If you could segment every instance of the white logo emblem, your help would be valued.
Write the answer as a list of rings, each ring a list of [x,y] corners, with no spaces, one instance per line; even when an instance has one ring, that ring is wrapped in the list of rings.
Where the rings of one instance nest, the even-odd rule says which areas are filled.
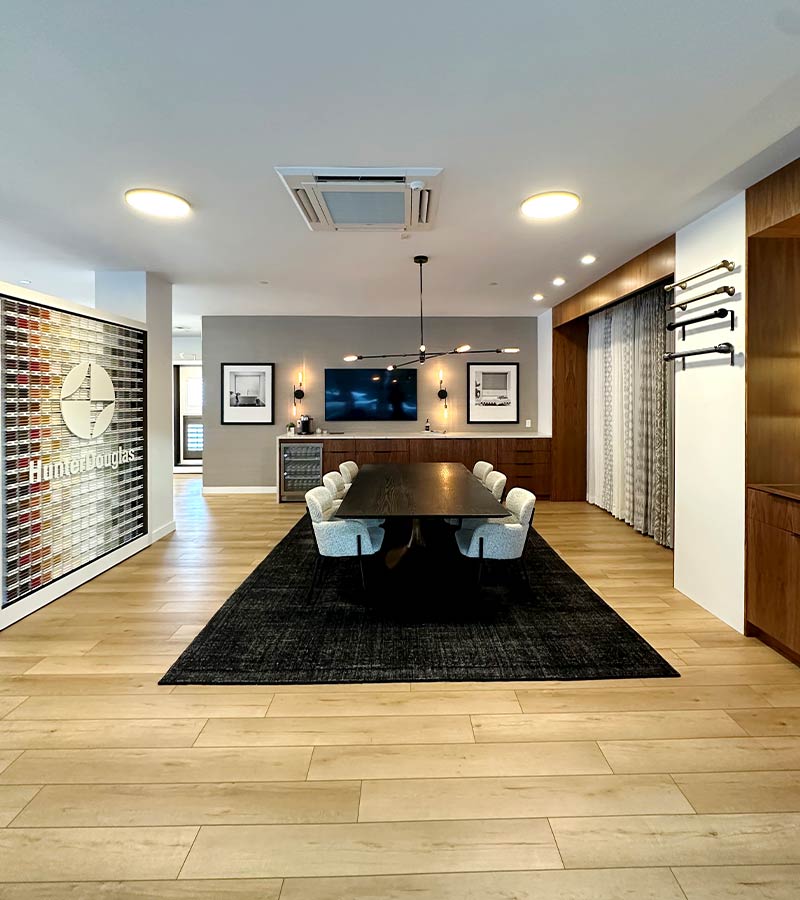
[[[60,404],[62,416],[69,430],[79,438],[92,439],[101,436],[110,425],[115,411],[115,391],[114,386],[106,370],[97,363],[82,362],[71,369],[64,379],[60,396]],[[88,387],[85,383],[88,375]]]

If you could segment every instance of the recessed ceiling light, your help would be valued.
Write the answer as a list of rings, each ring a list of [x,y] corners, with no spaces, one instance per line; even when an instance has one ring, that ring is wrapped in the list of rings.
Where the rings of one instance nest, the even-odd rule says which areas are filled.
[[[20,286],[21,285],[29,285],[32,283],[31,280],[25,279],[23,279],[19,281]]]
[[[585,254],[579,261],[584,265],[590,265],[596,262],[596,257],[591,254]]]
[[[128,205],[137,210],[146,214],[162,218],[185,218],[191,211],[191,206],[184,198],[170,193],[154,189],[138,188],[126,191],[124,197]]]
[[[553,279],[552,284],[558,287],[563,286],[566,282],[565,278],[561,277],[562,276],[558,276]]]
[[[532,296],[532,300],[536,302],[541,302],[544,298],[544,297],[541,293],[537,293]]]
[[[269,283],[270,282],[266,280],[263,280],[259,281],[259,284],[264,285],[268,285]]]
[[[571,192],[561,191],[552,191],[534,195],[526,199],[521,205],[521,211],[526,217],[534,219],[549,219],[564,216],[576,210],[581,201],[579,196]]]

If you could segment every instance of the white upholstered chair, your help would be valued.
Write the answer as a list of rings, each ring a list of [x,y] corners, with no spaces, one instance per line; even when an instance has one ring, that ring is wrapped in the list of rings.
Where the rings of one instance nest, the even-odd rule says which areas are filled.
[[[350,485],[354,480],[358,473],[358,465],[353,461],[346,461],[339,464],[339,469],[346,485]]]
[[[330,472],[323,475],[323,485],[329,492],[331,496],[335,515],[350,486],[346,484],[342,476],[339,472]],[[370,527],[377,527],[383,524],[385,520],[382,518],[365,518],[358,520]]]
[[[494,468],[493,464],[485,461],[479,461],[474,464],[472,472],[474,476],[479,479],[482,483],[485,482],[487,476]]]
[[[505,505],[512,516],[490,520],[471,528],[462,527],[455,535],[458,548],[463,556],[479,559],[478,583],[480,583],[484,560],[518,560],[521,574],[527,582],[527,577],[522,558],[535,508],[536,497],[533,493],[521,488],[513,488],[508,494]]]
[[[489,472],[484,480],[484,486],[489,490],[498,501],[502,500],[502,496],[507,482],[507,476],[501,472],[493,470]]]
[[[334,519],[335,511],[331,494],[325,486],[319,486],[304,494],[315,537],[318,551],[317,564],[321,557],[337,558],[357,557],[361,575],[362,587],[366,587],[362,557],[375,555],[381,548],[385,532],[379,527],[367,525],[364,520],[353,520]],[[315,570],[311,586],[312,590],[315,582],[317,569],[315,564]]]
[[[343,476],[338,472],[333,471],[323,475],[323,484],[328,490],[332,496],[334,502],[334,506],[338,509],[338,504],[343,500],[351,484],[345,483]]]

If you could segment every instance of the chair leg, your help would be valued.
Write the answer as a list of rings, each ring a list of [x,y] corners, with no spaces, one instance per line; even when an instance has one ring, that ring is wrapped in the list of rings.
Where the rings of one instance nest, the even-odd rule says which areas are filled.
[[[360,533],[357,537],[357,552],[362,586],[362,590],[366,593],[366,582],[363,562],[362,547],[362,541]]]
[[[480,589],[482,582],[482,578],[484,563],[484,541],[483,537],[479,537],[479,556],[478,577],[477,581],[478,589]]]

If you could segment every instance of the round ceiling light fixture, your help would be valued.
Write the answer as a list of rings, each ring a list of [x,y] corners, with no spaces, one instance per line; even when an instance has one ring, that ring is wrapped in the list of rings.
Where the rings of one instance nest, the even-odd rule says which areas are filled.
[[[580,258],[581,264],[586,265],[590,265],[596,262],[596,257],[592,254],[587,254]]]
[[[559,218],[575,211],[581,203],[581,199],[577,194],[566,191],[550,191],[534,195],[523,201],[520,208],[523,215],[528,218],[540,220]]]
[[[553,279],[552,284],[557,287],[563,286],[566,282],[565,278],[561,277],[562,276],[558,276]]]
[[[541,302],[544,298],[543,294],[539,293],[536,293],[532,295],[532,300],[536,302]]]
[[[175,194],[151,188],[136,188],[125,191],[124,197],[127,204],[138,211],[154,217],[176,219],[187,217],[191,211],[191,206],[187,200]]]

